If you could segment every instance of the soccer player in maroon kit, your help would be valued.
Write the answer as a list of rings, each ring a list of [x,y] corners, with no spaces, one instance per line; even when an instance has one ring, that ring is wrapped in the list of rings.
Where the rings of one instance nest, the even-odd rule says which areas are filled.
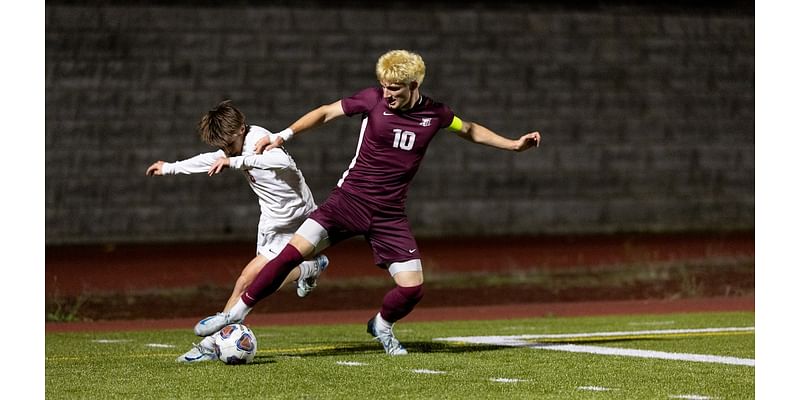
[[[408,353],[393,335],[393,324],[410,313],[423,296],[423,277],[420,251],[411,230],[405,210],[408,187],[417,171],[431,139],[440,129],[446,129],[472,142],[510,151],[523,151],[540,144],[541,138],[539,132],[530,132],[514,140],[506,138],[474,122],[463,121],[448,107],[421,94],[419,90],[425,75],[425,64],[419,55],[403,50],[392,50],[381,56],[376,65],[376,75],[381,87],[367,88],[351,96],[310,111],[282,132],[270,144],[269,139],[258,142],[257,148],[270,149],[281,145],[295,135],[343,116],[361,115],[362,121],[356,155],[330,195],[304,222],[281,252],[265,266],[230,311],[205,318],[195,326],[195,333],[201,336],[211,335],[229,323],[239,323],[258,301],[274,293],[293,268],[328,247],[353,236],[364,235],[373,252],[376,265],[388,270],[397,285],[385,295],[380,311],[368,322],[367,331],[379,341],[389,355],[403,355]]]

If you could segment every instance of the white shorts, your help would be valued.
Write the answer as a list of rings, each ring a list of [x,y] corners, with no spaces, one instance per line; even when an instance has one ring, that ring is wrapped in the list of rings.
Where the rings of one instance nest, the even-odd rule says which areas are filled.
[[[289,232],[283,232],[279,233],[271,230],[263,229],[265,230],[259,229],[257,240],[257,244],[256,253],[261,255],[270,260],[276,257],[283,249],[293,236],[293,233]]]

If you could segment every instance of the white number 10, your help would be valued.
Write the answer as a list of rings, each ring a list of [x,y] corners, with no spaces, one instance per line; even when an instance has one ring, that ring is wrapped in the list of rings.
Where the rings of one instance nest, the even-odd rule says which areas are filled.
[[[398,148],[405,150],[411,150],[415,141],[415,133],[410,131],[403,131],[399,129],[394,129],[393,132],[395,133],[393,147]]]

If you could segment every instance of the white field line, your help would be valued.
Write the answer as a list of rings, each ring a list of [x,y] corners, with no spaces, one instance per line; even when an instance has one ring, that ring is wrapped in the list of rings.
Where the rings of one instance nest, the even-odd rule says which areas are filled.
[[[348,366],[365,366],[369,364],[367,364],[362,362],[350,361],[337,361],[336,363],[337,365]]]
[[[681,353],[674,353],[657,351],[603,347],[597,346],[575,345],[568,344],[564,345],[539,344],[528,347],[548,350],[605,355],[621,356],[684,361],[715,363],[732,365],[755,366],[755,360],[734,357]]]
[[[92,342],[97,343],[122,343],[131,342],[131,340],[127,339],[94,339],[96,340],[92,340]]]
[[[516,335],[496,336],[479,336],[436,338],[432,340],[437,340],[458,342],[480,344],[492,344],[504,346],[524,346],[535,340],[571,339],[576,340],[580,339],[601,338],[626,338],[630,337],[695,334],[712,333],[741,332],[754,331],[755,327],[732,327],[728,328],[677,329],[661,330],[624,331],[612,332],[573,333],[561,334]]]
[[[435,340],[475,344],[482,344],[550,350],[609,355],[703,362],[750,366],[755,366],[755,359],[750,359],[710,355],[662,352],[658,351],[615,348],[569,344],[551,343],[557,339],[564,342],[585,340],[589,338],[639,338],[659,336],[684,336],[755,331],[755,327],[731,327],[723,328],[684,329],[606,332],[560,334],[523,335],[501,336],[480,336],[437,338]],[[550,343],[535,343],[538,340]]]
[[[446,371],[442,371],[425,369],[413,369],[412,372],[420,374],[444,374],[448,373]]]
[[[609,391],[613,389],[597,386],[580,386],[576,388],[579,390],[592,391],[596,391],[600,392],[605,391]]]
[[[162,348],[174,348],[177,346],[169,344],[151,343],[149,343],[144,345],[147,347]]]
[[[490,378],[490,381],[500,383],[512,383],[527,382],[527,380],[514,378]]]

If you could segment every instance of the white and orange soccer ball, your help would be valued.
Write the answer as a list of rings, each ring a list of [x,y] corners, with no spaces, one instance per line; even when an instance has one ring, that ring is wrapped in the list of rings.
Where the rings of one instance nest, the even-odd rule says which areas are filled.
[[[248,327],[242,324],[231,324],[224,327],[213,336],[215,341],[214,348],[219,360],[226,364],[233,365],[250,363],[254,359],[257,349],[257,342],[256,337]]]

